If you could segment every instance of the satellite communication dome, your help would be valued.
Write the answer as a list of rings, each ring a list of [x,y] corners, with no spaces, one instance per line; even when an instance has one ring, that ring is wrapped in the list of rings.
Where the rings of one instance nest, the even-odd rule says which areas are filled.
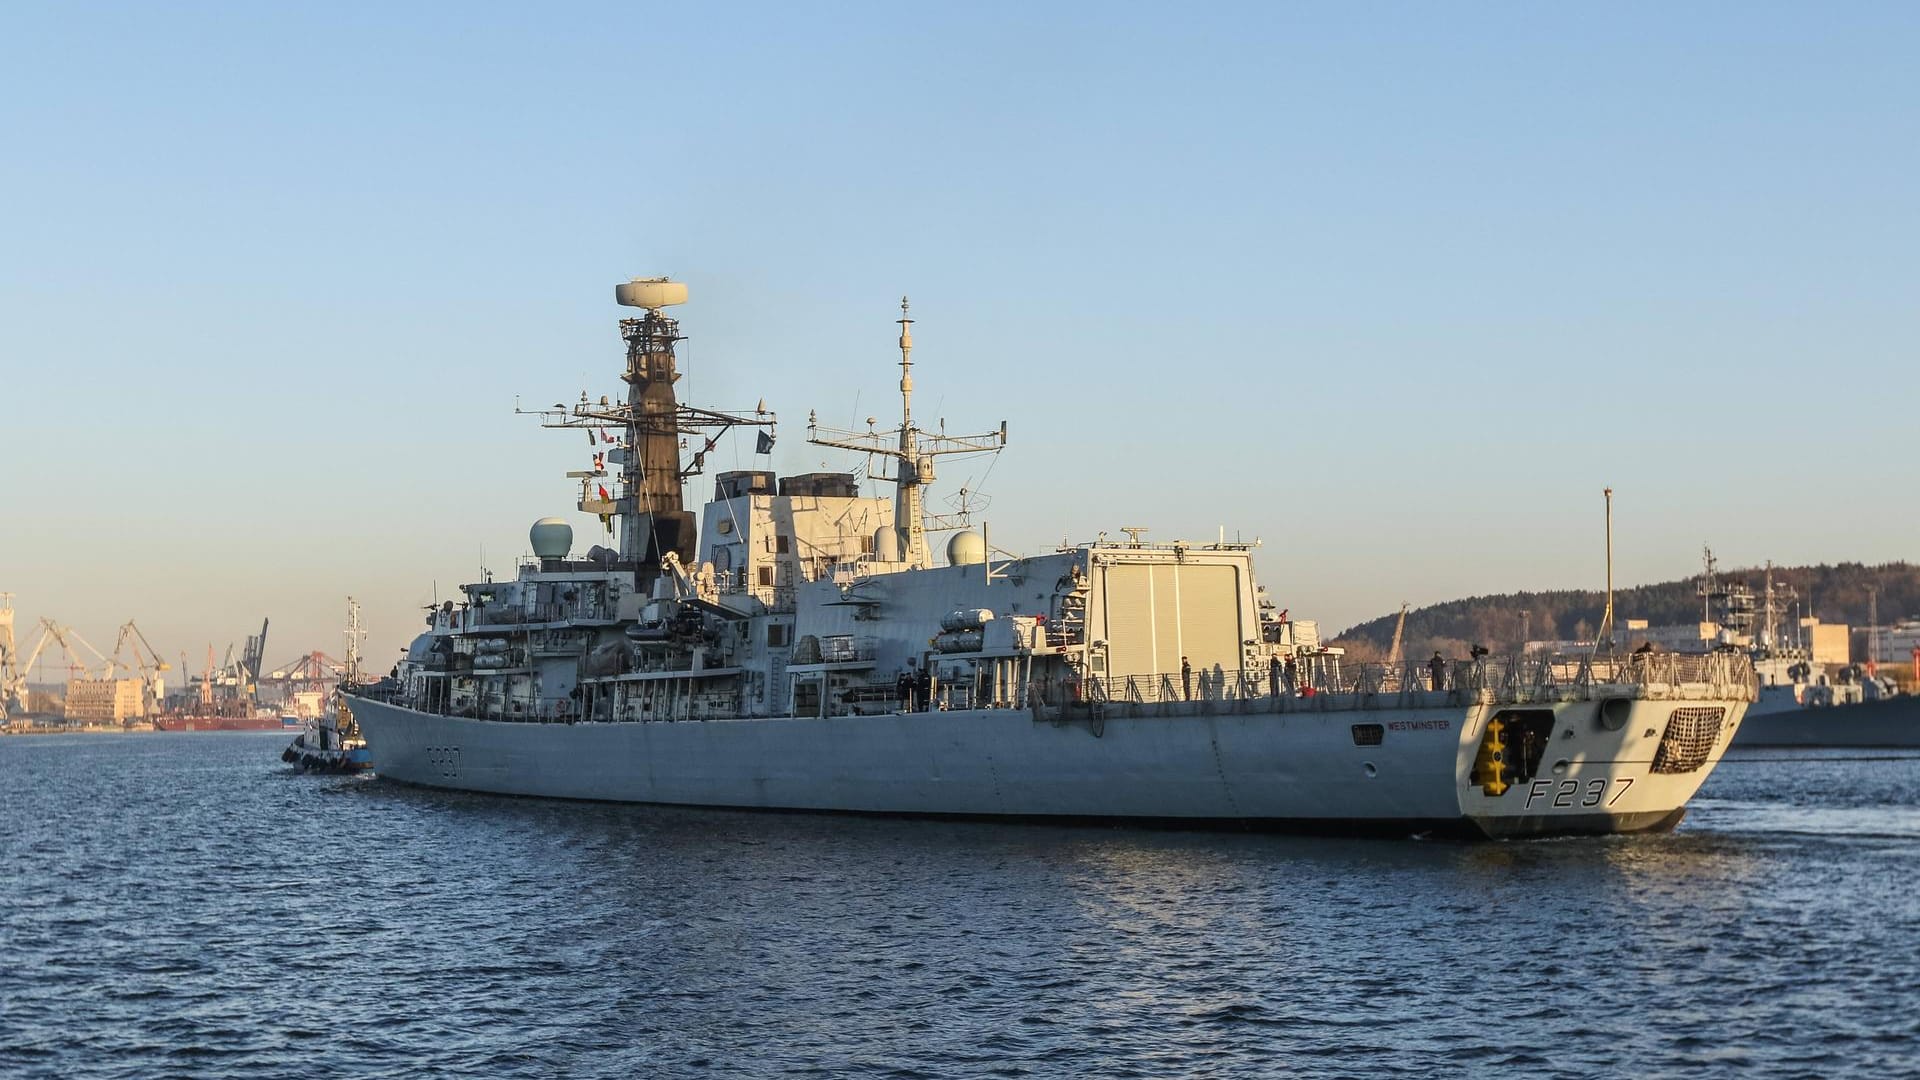
[[[569,523],[558,517],[547,517],[538,520],[530,527],[529,538],[535,555],[545,559],[565,558],[569,553],[573,539],[573,530]]]
[[[985,539],[981,534],[969,531],[962,531],[953,535],[947,545],[947,557],[949,565],[975,565],[985,562],[987,553]]]
[[[890,525],[881,527],[875,531],[873,555],[877,562],[901,562],[901,548],[899,531]]]
[[[687,286],[683,283],[672,282],[664,277],[656,278],[636,278],[627,283],[616,285],[615,292],[617,304],[655,310],[662,307],[686,303],[687,297]]]

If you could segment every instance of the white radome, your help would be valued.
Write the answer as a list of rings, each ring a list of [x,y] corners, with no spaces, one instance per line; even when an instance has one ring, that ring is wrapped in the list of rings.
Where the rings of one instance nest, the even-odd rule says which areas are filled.
[[[952,536],[947,545],[947,560],[950,565],[976,565],[986,561],[986,542],[981,534],[969,531],[961,531]]]
[[[558,517],[546,517],[536,521],[529,530],[529,538],[534,554],[542,558],[564,558],[569,554],[573,540],[573,530],[568,522]]]
[[[619,305],[656,310],[662,307],[685,304],[689,293],[685,283],[672,282],[663,277],[646,279],[636,278],[626,283],[616,285],[615,294]]]

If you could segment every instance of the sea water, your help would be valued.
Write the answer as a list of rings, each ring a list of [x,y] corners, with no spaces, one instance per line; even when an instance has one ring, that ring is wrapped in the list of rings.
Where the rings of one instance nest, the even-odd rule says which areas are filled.
[[[1711,776],[1685,823],[1671,835],[1469,844],[1418,838],[1353,839],[719,811],[513,799],[417,789],[377,778],[297,775],[279,761],[284,734],[149,733],[0,738],[0,1074],[49,1077],[1064,1076],[1796,1075],[1880,1077],[1920,1073],[1920,756],[1869,752],[1736,755]]]

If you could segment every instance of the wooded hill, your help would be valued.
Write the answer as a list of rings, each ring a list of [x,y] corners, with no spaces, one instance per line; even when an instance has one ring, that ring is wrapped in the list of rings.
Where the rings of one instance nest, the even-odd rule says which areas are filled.
[[[1602,617],[1606,598],[1602,591],[1563,590],[1472,597],[1408,610],[1402,654],[1413,659],[1439,651],[1448,656],[1466,656],[1471,644],[1483,644],[1497,652],[1515,649],[1525,633],[1527,640],[1590,640]],[[1877,588],[1880,623],[1886,626],[1905,616],[1920,615],[1920,566],[1901,562],[1872,566],[1854,563],[1773,569],[1774,581],[1794,591],[1800,614],[1861,628],[1868,624],[1869,591]],[[1698,576],[1615,591],[1615,623],[1644,618],[1653,626],[1698,623],[1702,615]],[[1334,643],[1348,648],[1350,658],[1365,661],[1383,658],[1390,645],[1398,612],[1359,624],[1341,633]],[[1764,569],[1742,568],[1719,571],[1720,581],[1744,581],[1758,596],[1763,586]],[[1790,634],[1795,609],[1791,600],[1781,617],[1783,634]],[[1615,639],[1631,646],[1620,632]]]

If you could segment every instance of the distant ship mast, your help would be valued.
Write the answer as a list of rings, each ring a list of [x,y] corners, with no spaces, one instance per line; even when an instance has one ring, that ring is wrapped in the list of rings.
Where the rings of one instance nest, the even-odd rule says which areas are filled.
[[[1796,593],[1792,588],[1775,580],[1772,563],[1769,559],[1765,564],[1764,591],[1762,597],[1761,633],[1757,643],[1763,650],[1774,651],[1783,647],[1778,622],[1785,613],[1786,602],[1796,598]]]
[[[902,418],[895,446],[888,446],[889,433],[870,429],[864,433],[820,427],[814,414],[809,415],[809,442],[818,445],[891,458],[896,462],[893,476],[875,476],[896,483],[895,530],[901,534],[902,559],[909,567],[924,568],[932,565],[925,537],[927,529],[922,489],[935,479],[934,458],[943,455],[997,451],[1006,445],[1007,427],[1003,420],[997,432],[966,436],[926,433],[914,425],[911,412],[912,380],[910,301],[903,296],[901,303],[902,318],[896,320],[902,328],[899,338],[901,376]]]
[[[345,655],[342,681],[351,686],[359,684],[360,646],[366,632],[362,627],[360,619],[360,604],[350,595],[347,599],[348,607],[348,620],[344,633],[346,638]]]
[[[1703,547],[1703,572],[1696,590],[1703,603],[1702,622],[1717,624],[1721,629],[1722,644],[1748,645],[1759,613],[1753,590],[1743,581],[1722,580],[1717,572],[1718,562],[1709,547]],[[1713,611],[1716,600],[1722,608],[1717,616]]]

